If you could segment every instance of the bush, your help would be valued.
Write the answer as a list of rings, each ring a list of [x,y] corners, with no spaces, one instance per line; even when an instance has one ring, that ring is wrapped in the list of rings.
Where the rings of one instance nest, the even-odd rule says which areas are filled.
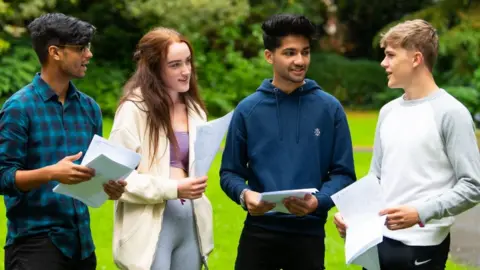
[[[315,80],[324,90],[332,94],[339,99],[343,106],[353,109],[377,109],[383,105],[374,98],[377,94],[384,92],[387,81],[386,74],[384,70],[378,62],[366,60],[351,60],[336,54],[312,54],[308,77]]]
[[[443,88],[458,100],[464,105],[465,105],[471,114],[473,118],[478,118],[478,116],[474,117],[480,113],[480,91],[474,87],[456,86],[445,86],[441,88]],[[400,97],[404,92],[400,89],[390,89],[386,86],[384,92],[378,93],[374,96],[375,104],[381,104],[383,105],[396,98]],[[480,119],[476,121],[478,123]]]
[[[454,86],[445,86],[443,88],[462,103],[470,112],[473,116],[476,113],[480,112],[480,94],[478,90],[474,88],[470,87]]]
[[[391,101],[401,96],[404,92],[402,89],[394,89],[390,88],[387,86],[385,86],[382,92],[375,93],[373,97],[374,102],[378,107],[375,109],[380,109],[382,106]]]
[[[94,98],[100,105],[104,115],[110,117],[114,115],[126,76],[126,72],[111,65],[106,64],[100,65],[91,61],[87,75],[84,79],[73,80],[73,82],[78,89]],[[36,72],[40,72],[40,65],[33,49],[25,44],[16,44],[7,54],[0,57],[0,94],[0,105],[14,93],[31,82]]]
[[[88,95],[95,99],[100,106],[104,117],[113,117],[117,108],[119,100],[123,90],[123,86],[128,78],[127,77],[127,71],[117,68],[112,64],[98,64],[91,61],[88,67],[86,78],[75,80],[73,82],[78,89]]]
[[[480,127],[480,67],[470,76],[472,78],[470,84],[463,86],[448,86],[442,87],[447,91],[465,105],[473,117],[477,127]]]
[[[260,54],[258,56],[248,59],[244,58],[240,53],[228,48],[225,58],[215,52],[211,52],[203,55],[197,55],[198,67],[198,79],[202,96],[205,100],[209,116],[214,117],[222,116],[236,107],[239,101],[255,91],[264,79],[272,77],[272,71],[271,67]]]
[[[31,82],[36,72],[39,72],[40,66],[38,59],[34,51],[30,47],[24,46],[12,46],[12,48],[7,55],[0,57],[0,104],[3,104],[4,101],[14,93]]]

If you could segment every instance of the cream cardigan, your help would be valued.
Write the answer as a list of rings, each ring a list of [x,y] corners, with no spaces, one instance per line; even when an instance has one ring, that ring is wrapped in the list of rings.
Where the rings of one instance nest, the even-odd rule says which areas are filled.
[[[161,230],[162,220],[166,200],[177,198],[177,181],[169,178],[170,170],[170,159],[169,142],[165,134],[161,133],[156,158],[150,168],[151,154],[149,150],[150,140],[146,122],[147,116],[142,107],[142,103],[127,101],[117,110],[109,140],[139,153],[142,157],[138,168],[127,179],[126,191],[119,200],[115,202],[115,210],[113,244],[113,255],[115,264],[121,269],[134,270],[150,270],[151,265],[155,254],[158,237]],[[213,229],[212,206],[204,194],[201,198],[192,201],[196,223],[198,239],[203,262],[206,267],[207,257],[213,249]],[[189,140],[189,176],[193,175],[194,149],[193,144],[196,138],[196,126],[200,123],[205,122],[206,114],[200,116],[193,109],[189,109],[188,114]]]

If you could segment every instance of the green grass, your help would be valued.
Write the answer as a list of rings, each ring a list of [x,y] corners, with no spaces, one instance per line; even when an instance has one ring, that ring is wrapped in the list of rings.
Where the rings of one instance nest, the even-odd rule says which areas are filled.
[[[373,145],[376,124],[378,116],[378,112],[374,111],[370,112],[364,112],[349,111],[347,114],[348,123],[351,131],[352,140],[354,146],[359,147],[368,147]]]
[[[207,195],[211,200],[214,210],[214,231],[215,249],[210,258],[211,269],[232,269],[235,260],[238,241],[246,213],[223,193],[219,185],[218,172],[222,155],[218,154],[212,165],[209,175],[209,184],[207,190]],[[95,242],[98,261],[97,269],[102,270],[116,269],[113,263],[111,250],[113,221],[113,204],[110,202],[98,209],[90,209],[91,217],[91,225]],[[332,221],[332,217],[336,210],[332,208],[326,226],[326,269],[361,269],[357,266],[345,266],[343,241],[338,235]],[[354,145],[359,146],[371,146],[373,142],[373,136],[377,117],[377,113],[364,113],[350,112],[348,117]],[[362,177],[368,171],[371,157],[371,153],[355,153],[355,164],[358,177]],[[449,260],[447,270],[473,270],[476,269],[457,265]],[[4,218],[0,223],[0,242],[4,243],[6,231],[6,222]],[[104,120],[104,136],[108,137],[112,122],[109,118]],[[5,218],[5,208],[0,204],[0,216]],[[3,249],[0,249],[0,257],[3,261]],[[3,270],[3,262],[0,269]]]

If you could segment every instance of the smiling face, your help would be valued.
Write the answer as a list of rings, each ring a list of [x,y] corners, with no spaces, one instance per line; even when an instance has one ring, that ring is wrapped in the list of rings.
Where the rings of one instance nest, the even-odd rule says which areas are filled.
[[[381,65],[385,70],[387,74],[388,80],[388,88],[400,88],[405,89],[411,83],[415,70],[419,63],[419,58],[421,55],[418,51],[410,50],[405,49],[398,46],[394,47],[389,45],[385,49],[385,57],[381,63]]]
[[[289,35],[282,39],[280,47],[276,48],[273,52],[268,50],[265,51],[265,57],[269,63],[273,64],[274,78],[278,81],[282,81],[288,83],[292,83],[296,84],[303,83],[310,63],[310,45],[309,41],[306,37],[293,35]]]
[[[168,91],[172,91],[180,93],[188,91],[190,87],[191,71],[192,71],[191,60],[191,52],[187,44],[183,42],[174,42],[168,46],[168,53],[165,61],[162,66],[162,80],[165,84]]]

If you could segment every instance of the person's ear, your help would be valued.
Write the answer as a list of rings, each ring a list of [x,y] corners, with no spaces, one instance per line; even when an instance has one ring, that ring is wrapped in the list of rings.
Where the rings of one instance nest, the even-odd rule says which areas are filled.
[[[264,54],[264,56],[266,60],[269,64],[273,64],[273,52],[267,49],[265,49]]]
[[[48,53],[51,58],[58,61],[61,60],[61,55],[60,48],[52,45],[48,47]]]
[[[412,63],[414,68],[415,68],[421,65],[424,61],[423,54],[420,52],[416,51],[413,55],[413,60],[412,60],[413,62]]]

